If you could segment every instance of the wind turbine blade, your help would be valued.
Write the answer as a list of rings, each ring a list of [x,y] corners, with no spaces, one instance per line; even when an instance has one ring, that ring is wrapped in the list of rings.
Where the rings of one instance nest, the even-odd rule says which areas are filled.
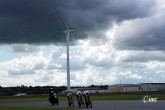
[[[69,30],[68,26],[66,24],[61,16],[57,10],[55,6],[54,8],[57,14],[62,22],[66,29],[67,30]]]

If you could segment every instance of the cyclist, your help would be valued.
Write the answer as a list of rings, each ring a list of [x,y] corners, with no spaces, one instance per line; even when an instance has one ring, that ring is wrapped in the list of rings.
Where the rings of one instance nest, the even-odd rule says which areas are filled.
[[[85,99],[85,100],[89,100],[89,92],[88,91],[84,91],[83,94],[83,95]]]
[[[52,88],[50,88],[49,91],[49,97],[52,97],[54,93],[54,92]]]
[[[58,98],[56,92],[55,94],[52,88],[50,88],[49,91],[49,100],[48,98],[49,102],[53,105],[55,104],[59,105],[59,103]]]
[[[77,91],[79,92],[76,92],[77,102],[78,100],[78,106],[81,107],[82,96],[82,92],[81,91]]]
[[[72,93],[68,93],[67,95],[69,108],[70,106],[71,108],[71,104],[74,108],[74,103],[72,97],[73,99],[73,97]]]
[[[92,104],[89,98],[89,92],[87,91],[85,91],[84,90],[83,95],[85,99],[85,102],[87,109],[89,105],[91,109],[92,108]]]

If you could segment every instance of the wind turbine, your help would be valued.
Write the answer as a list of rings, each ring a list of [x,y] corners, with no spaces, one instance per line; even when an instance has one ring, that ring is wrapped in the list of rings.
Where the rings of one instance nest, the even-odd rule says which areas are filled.
[[[70,32],[74,31],[76,30],[70,30],[66,24],[61,16],[55,7],[54,7],[57,14],[63,24],[66,29],[64,32],[66,35],[66,43],[67,49],[66,47],[67,53],[67,90],[70,90],[70,66],[69,53],[69,38]]]

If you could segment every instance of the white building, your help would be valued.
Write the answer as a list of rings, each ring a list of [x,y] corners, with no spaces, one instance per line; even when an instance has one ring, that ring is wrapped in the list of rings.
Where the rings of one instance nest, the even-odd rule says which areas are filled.
[[[165,83],[144,83],[140,84],[119,84],[113,85],[108,87],[108,91],[111,92],[140,92],[155,91],[165,91]]]

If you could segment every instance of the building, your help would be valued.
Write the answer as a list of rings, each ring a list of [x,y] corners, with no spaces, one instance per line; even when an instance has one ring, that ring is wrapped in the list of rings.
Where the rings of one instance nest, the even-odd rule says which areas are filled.
[[[142,83],[140,84],[118,84],[109,86],[108,89],[109,92],[142,92],[157,91],[165,91],[165,83]]]
[[[90,93],[105,93],[109,92],[108,89],[108,85],[103,85],[105,86],[101,85],[103,86],[98,86],[90,85],[92,86],[84,87],[75,87],[74,89],[78,90],[79,91],[88,91]]]

